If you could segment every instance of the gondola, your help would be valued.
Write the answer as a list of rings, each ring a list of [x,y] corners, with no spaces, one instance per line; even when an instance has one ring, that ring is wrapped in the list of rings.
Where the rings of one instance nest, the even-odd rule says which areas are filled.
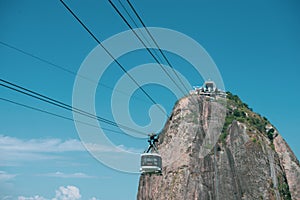
[[[161,175],[162,173],[162,159],[157,149],[156,144],[158,141],[158,136],[155,134],[150,134],[148,139],[149,145],[146,151],[142,154],[141,155],[141,164],[140,171],[142,175],[150,174],[156,174]]]

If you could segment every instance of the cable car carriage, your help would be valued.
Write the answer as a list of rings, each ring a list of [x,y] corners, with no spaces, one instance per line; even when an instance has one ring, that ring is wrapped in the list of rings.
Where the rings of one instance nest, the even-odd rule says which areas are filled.
[[[161,175],[162,173],[162,159],[158,152],[156,145],[156,142],[158,142],[158,138],[156,134],[153,134],[149,135],[149,141],[148,139],[149,144],[148,149],[142,154],[141,155],[141,166],[140,171],[142,175],[149,174],[157,174]]]

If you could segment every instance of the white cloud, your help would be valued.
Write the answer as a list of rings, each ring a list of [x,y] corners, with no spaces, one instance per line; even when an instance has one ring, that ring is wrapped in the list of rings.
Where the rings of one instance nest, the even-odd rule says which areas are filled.
[[[75,173],[68,174],[60,172],[57,172],[53,173],[41,174],[40,176],[56,177],[61,178],[96,178],[95,176],[91,176],[84,173],[79,172]]]
[[[13,198],[13,196],[7,195],[8,196],[3,196],[1,200],[12,200]]]
[[[97,197],[93,197],[88,200],[100,200],[96,198]]]
[[[55,138],[49,139],[32,139],[26,140],[8,136],[0,135],[0,151],[3,152],[26,153],[30,154],[37,153],[46,153],[67,152],[82,151],[86,151],[86,150],[80,140],[75,139],[71,139],[64,141],[60,139]],[[111,152],[132,151],[136,151],[140,152],[142,150],[140,149],[128,148],[123,145],[119,145],[115,147],[102,145],[93,143],[84,143],[88,148],[93,151],[106,152]]]
[[[0,151],[19,152],[28,152],[32,153],[37,152],[41,153],[44,152],[56,152],[77,151],[83,151],[85,150],[80,141],[75,139],[71,139],[69,140],[63,141],[59,139],[36,139],[24,140],[12,137],[0,135]]]
[[[18,200],[48,200],[43,197],[37,195],[33,197],[28,197],[20,196],[19,195]]]
[[[8,166],[17,165],[21,161],[51,160],[57,159],[61,159],[62,155],[59,153],[68,152],[82,152],[86,151],[83,145],[79,140],[75,139],[70,139],[64,141],[60,139],[32,139],[26,140],[8,136],[0,135],[0,159],[1,161],[0,166]],[[96,144],[88,143],[84,145],[86,145],[90,150],[98,152],[119,152],[123,150],[133,150],[127,148],[122,145],[120,145],[116,148],[109,146],[102,145]]]
[[[55,198],[54,196],[51,200],[76,200],[81,199],[80,189],[75,186],[70,186],[70,185],[65,187],[64,186],[60,186],[55,192]],[[32,197],[28,197],[20,196],[19,195],[18,200],[50,200],[42,196],[36,195]]]
[[[123,145],[111,146],[105,146],[97,144],[87,143],[85,143],[85,145],[90,151],[97,152],[113,152],[118,153],[126,151],[128,152],[139,153],[144,151],[145,150],[133,148],[129,148]]]
[[[13,194],[13,187],[14,189],[13,179],[18,175],[14,174],[11,174],[7,172],[3,171],[0,171],[0,199],[3,200],[9,200],[16,199],[9,195],[12,194]]]
[[[10,174],[4,171],[0,171],[0,182],[4,182],[12,179],[17,175],[14,174]]]
[[[97,144],[96,144],[89,143],[85,144],[87,148],[91,151],[96,152],[121,152],[121,149],[120,148],[116,148],[108,146],[104,146]]]
[[[56,191],[55,199],[54,197],[52,200],[76,200],[81,198],[80,192],[78,188],[74,186],[70,186],[64,187],[62,186],[57,190]]]
[[[63,141],[59,139],[33,139],[27,140],[6,136],[0,135],[0,159],[1,161],[0,166],[9,166],[18,165],[19,162],[24,161],[49,160],[59,159],[62,157],[59,153],[63,152],[80,151],[86,151],[80,142],[80,141],[73,139]]]

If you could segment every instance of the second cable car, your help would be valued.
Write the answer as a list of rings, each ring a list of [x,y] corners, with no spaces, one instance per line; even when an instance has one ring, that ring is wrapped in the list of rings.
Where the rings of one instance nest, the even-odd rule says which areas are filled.
[[[159,153],[158,152],[156,145],[156,142],[158,142],[158,138],[156,134],[150,134],[149,137],[148,141],[149,143],[148,149],[142,154],[141,155],[141,166],[140,171],[142,175],[149,174],[157,174],[161,175],[162,173],[162,159]]]

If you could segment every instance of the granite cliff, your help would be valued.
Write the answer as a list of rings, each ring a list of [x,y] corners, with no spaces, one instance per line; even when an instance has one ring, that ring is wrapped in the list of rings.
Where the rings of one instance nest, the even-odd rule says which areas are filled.
[[[188,200],[216,200],[267,199],[274,200],[289,199],[300,200],[300,167],[299,162],[285,141],[271,123],[265,118],[254,112],[235,95],[227,92],[227,100],[218,96],[214,98],[203,95],[190,95],[183,98],[175,104],[173,111],[160,136],[158,147],[163,160],[163,176],[149,175],[140,176],[137,200],[165,200],[169,199]]]

